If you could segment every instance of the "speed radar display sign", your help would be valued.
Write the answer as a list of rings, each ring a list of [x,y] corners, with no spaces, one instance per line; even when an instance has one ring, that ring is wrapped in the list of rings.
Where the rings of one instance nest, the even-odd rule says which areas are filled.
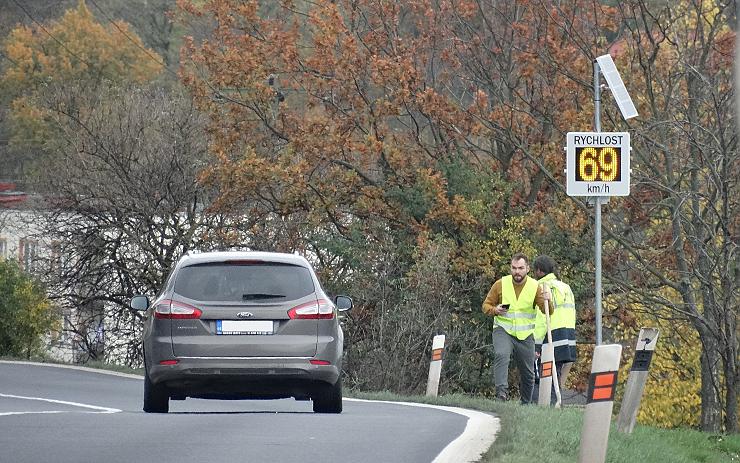
[[[629,196],[630,178],[630,135],[626,132],[569,132],[567,136],[566,157],[566,191],[569,196]]]

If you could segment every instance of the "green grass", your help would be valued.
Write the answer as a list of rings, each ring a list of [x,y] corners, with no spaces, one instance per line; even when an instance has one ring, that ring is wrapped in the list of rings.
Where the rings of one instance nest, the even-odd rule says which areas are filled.
[[[492,447],[480,461],[502,463],[528,463],[545,461],[552,463],[572,463],[578,460],[584,409],[567,407],[562,409],[553,409],[534,406],[522,406],[515,402],[502,403],[476,397],[453,395],[430,398],[415,396],[400,396],[387,393],[365,393],[350,391],[344,395],[366,399],[417,402],[459,407],[493,413],[500,418],[501,429]],[[612,463],[657,462],[684,463],[694,462],[711,463],[740,463],[740,436],[715,435],[688,429],[665,430],[647,426],[637,425],[631,435],[618,432],[613,424],[609,437],[606,462]]]

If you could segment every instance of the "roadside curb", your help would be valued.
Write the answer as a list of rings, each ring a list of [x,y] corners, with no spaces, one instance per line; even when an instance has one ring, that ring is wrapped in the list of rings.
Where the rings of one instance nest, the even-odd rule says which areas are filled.
[[[81,366],[73,365],[50,363],[26,361],[16,361],[0,360],[0,364],[9,364],[28,365],[43,366],[76,370],[102,374],[121,377],[132,379],[143,380],[144,376],[132,374],[112,371]]]

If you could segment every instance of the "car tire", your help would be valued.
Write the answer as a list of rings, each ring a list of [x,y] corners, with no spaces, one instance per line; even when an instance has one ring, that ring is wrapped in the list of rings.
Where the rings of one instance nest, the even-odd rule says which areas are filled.
[[[334,385],[324,385],[312,396],[313,404],[313,411],[317,413],[331,413],[338,414],[342,412],[342,380],[341,376]]]
[[[143,410],[147,413],[168,413],[169,409],[169,393],[165,385],[152,383],[147,373],[145,374],[144,383],[144,401]]]

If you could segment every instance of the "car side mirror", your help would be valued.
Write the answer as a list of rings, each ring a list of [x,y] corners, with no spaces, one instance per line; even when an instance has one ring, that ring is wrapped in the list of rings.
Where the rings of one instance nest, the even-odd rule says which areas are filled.
[[[140,311],[146,311],[149,307],[150,303],[148,297],[143,295],[139,295],[133,297],[130,302],[130,307],[135,310]]]
[[[342,295],[340,295],[335,297],[335,304],[338,310],[341,312],[349,310],[353,307],[353,302],[351,297]]]

